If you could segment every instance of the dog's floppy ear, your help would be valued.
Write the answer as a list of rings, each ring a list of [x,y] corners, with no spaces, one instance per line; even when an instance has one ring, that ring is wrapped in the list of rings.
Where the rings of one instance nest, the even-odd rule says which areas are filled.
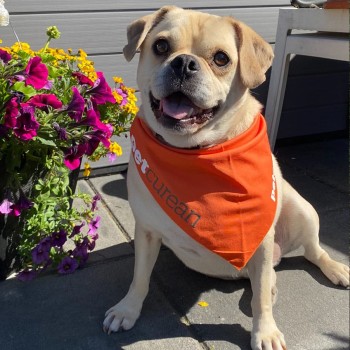
[[[242,22],[233,20],[233,24],[235,29],[238,41],[239,65],[241,79],[244,85],[248,88],[255,88],[265,81],[266,77],[265,74],[269,67],[271,66],[274,55],[271,45],[267,42],[253,30]]]
[[[127,61],[131,61],[137,51],[141,46],[147,35],[152,28],[160,22],[165,15],[167,13],[171,10],[177,8],[174,6],[164,6],[157,11],[152,14],[143,17],[133,22],[128,26],[127,31],[127,36],[128,42],[123,51],[125,57]]]

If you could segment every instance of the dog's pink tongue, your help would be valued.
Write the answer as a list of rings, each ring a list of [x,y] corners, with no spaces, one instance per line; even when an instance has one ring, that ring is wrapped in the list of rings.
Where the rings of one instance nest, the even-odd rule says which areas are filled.
[[[186,118],[186,117],[191,115],[195,107],[189,99],[183,95],[181,96],[174,94],[175,95],[168,96],[168,97],[161,100],[160,107],[164,114],[173,118],[179,120]]]

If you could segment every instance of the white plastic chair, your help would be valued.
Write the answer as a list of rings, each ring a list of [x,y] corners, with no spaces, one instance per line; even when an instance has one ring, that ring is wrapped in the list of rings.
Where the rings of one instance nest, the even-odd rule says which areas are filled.
[[[313,8],[303,9],[289,8],[279,9],[279,15],[275,47],[275,57],[273,62],[265,112],[265,116],[267,123],[270,143],[273,150],[278,130],[288,74],[290,55],[295,54],[333,59],[345,61],[349,61],[349,10],[345,9],[334,9],[330,10]],[[293,33],[292,30],[303,30],[303,32]],[[304,33],[305,30],[318,32]]]

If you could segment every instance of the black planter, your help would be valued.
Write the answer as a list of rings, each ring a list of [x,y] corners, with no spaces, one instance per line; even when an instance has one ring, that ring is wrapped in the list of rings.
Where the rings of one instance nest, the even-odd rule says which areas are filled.
[[[21,214],[19,217],[0,214],[0,281],[6,279],[11,273],[19,271],[22,267],[23,262],[18,253],[18,246],[20,242],[22,232],[25,224],[25,220]],[[26,197],[31,198],[35,185],[40,178],[44,178],[47,171],[41,163],[37,163],[24,159],[21,166],[21,173],[23,169],[23,174],[21,188]],[[2,169],[6,169],[6,158],[3,158],[0,162],[0,204],[8,194],[7,186],[10,174]],[[73,192],[75,191],[79,174],[79,168],[70,173],[69,180],[69,185]],[[16,192],[11,194],[13,200],[18,200],[20,194],[19,190]]]

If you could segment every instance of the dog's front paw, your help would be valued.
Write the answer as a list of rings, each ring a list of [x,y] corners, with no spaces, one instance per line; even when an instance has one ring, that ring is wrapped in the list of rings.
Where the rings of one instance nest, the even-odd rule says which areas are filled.
[[[334,260],[330,259],[323,263],[320,267],[321,269],[326,276],[330,279],[333,284],[337,285],[341,285],[347,288],[349,288],[349,279],[350,271],[348,266]]]
[[[104,332],[110,334],[119,330],[130,330],[134,325],[137,319],[139,318],[141,310],[141,306],[139,307],[133,303],[128,302],[127,299],[123,299],[123,300],[108,310],[105,314],[105,319],[103,323],[103,328]]]
[[[284,339],[284,335],[280,332],[276,325],[266,323],[257,331],[253,331],[252,333],[251,346],[253,350],[287,350],[286,344]]]

